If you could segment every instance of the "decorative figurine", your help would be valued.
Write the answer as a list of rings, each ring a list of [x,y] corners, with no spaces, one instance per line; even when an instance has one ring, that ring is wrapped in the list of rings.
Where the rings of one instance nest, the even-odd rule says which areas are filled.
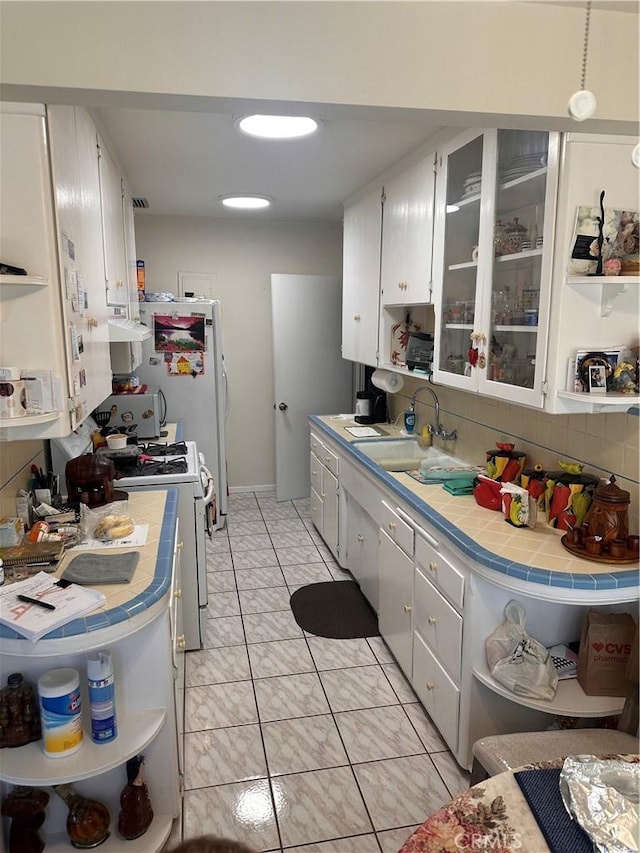
[[[79,849],[94,848],[104,842],[110,835],[109,829],[110,815],[106,806],[98,801],[84,797],[76,792],[71,784],[67,783],[53,786],[56,793],[62,798],[69,808],[66,827],[72,846]]]
[[[12,673],[7,680],[7,686],[0,690],[0,748],[9,747],[18,747],[42,738],[38,701],[33,690],[20,673]]]
[[[120,799],[121,809],[118,819],[118,831],[123,838],[130,840],[137,838],[144,834],[150,826],[153,819],[153,810],[151,806],[148,789],[143,777],[144,755],[138,755],[127,761],[126,768],[128,781],[121,793]]]
[[[1,812],[2,816],[12,818],[11,826],[9,832],[9,853],[42,853],[46,845],[37,832],[45,820],[45,808],[49,800],[49,794],[45,791],[27,786],[16,786],[2,803]]]

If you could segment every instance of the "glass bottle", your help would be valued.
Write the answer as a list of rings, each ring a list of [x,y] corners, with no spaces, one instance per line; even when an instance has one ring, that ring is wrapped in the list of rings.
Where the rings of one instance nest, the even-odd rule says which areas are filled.
[[[120,801],[121,809],[118,819],[118,831],[123,838],[130,840],[137,838],[144,834],[150,826],[153,819],[153,811],[149,796],[148,788],[144,780],[143,773],[144,756],[138,755],[128,761],[126,765],[127,777],[127,783],[121,792]]]
[[[79,849],[85,849],[95,847],[104,842],[110,835],[109,829],[110,815],[106,806],[99,801],[87,798],[77,793],[71,784],[66,783],[59,785],[53,786],[56,793],[62,798],[69,808],[66,827],[72,846]]]
[[[34,692],[30,685],[25,681],[21,673],[12,673],[7,680],[7,686],[0,690],[0,748],[7,747],[19,747],[42,738],[38,703]]]
[[[45,844],[38,832],[45,819],[45,808],[49,800],[49,794],[45,791],[27,786],[16,786],[2,803],[1,815],[12,819],[9,835],[9,853],[41,853],[45,849]]]

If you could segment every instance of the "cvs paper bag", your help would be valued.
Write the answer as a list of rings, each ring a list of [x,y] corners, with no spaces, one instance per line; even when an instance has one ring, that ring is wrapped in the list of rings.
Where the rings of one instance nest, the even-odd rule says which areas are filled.
[[[631,653],[636,623],[630,614],[604,613],[590,610],[584,622],[578,657],[577,676],[579,684],[587,695],[618,696],[626,695],[627,688],[626,667]]]

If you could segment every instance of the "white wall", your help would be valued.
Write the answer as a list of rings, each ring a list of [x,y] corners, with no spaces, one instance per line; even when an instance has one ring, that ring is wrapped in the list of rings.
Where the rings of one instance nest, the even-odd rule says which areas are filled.
[[[568,96],[579,88],[585,19],[584,4],[552,2],[401,2],[267,2],[86,2],[2,2],[0,69],[6,98],[68,103],[71,90],[77,103],[166,106],[180,98],[191,99],[186,109],[210,109],[213,99],[257,99],[434,110],[443,112],[435,124],[510,126],[496,116],[516,116],[516,126],[526,127],[530,117],[545,129],[565,129],[571,124],[565,113]],[[611,10],[603,4],[592,11],[587,84],[598,98],[598,114],[586,129],[633,134],[638,117],[638,16]],[[49,87],[49,95],[29,90]]]
[[[229,483],[231,487],[275,484],[275,424],[273,406],[273,361],[270,283],[270,273],[342,275],[342,224],[280,223],[182,217],[161,217],[142,214],[135,219],[137,256],[145,261],[146,282],[148,291],[170,291],[177,294],[178,271],[215,273],[216,279],[215,298],[220,299],[223,313],[223,347],[230,380],[231,404],[228,426],[228,449]],[[188,414],[170,413],[168,418],[188,421]],[[309,322],[313,318],[301,318],[301,322]]]

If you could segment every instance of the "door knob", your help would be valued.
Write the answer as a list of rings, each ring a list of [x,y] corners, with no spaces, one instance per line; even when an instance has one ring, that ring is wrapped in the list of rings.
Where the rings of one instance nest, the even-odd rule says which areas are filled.
[[[412,609],[411,606],[405,604],[403,608],[405,613],[410,613]]]
[[[279,410],[284,412],[284,411],[288,410],[288,406],[286,403],[282,402],[278,405]]]

